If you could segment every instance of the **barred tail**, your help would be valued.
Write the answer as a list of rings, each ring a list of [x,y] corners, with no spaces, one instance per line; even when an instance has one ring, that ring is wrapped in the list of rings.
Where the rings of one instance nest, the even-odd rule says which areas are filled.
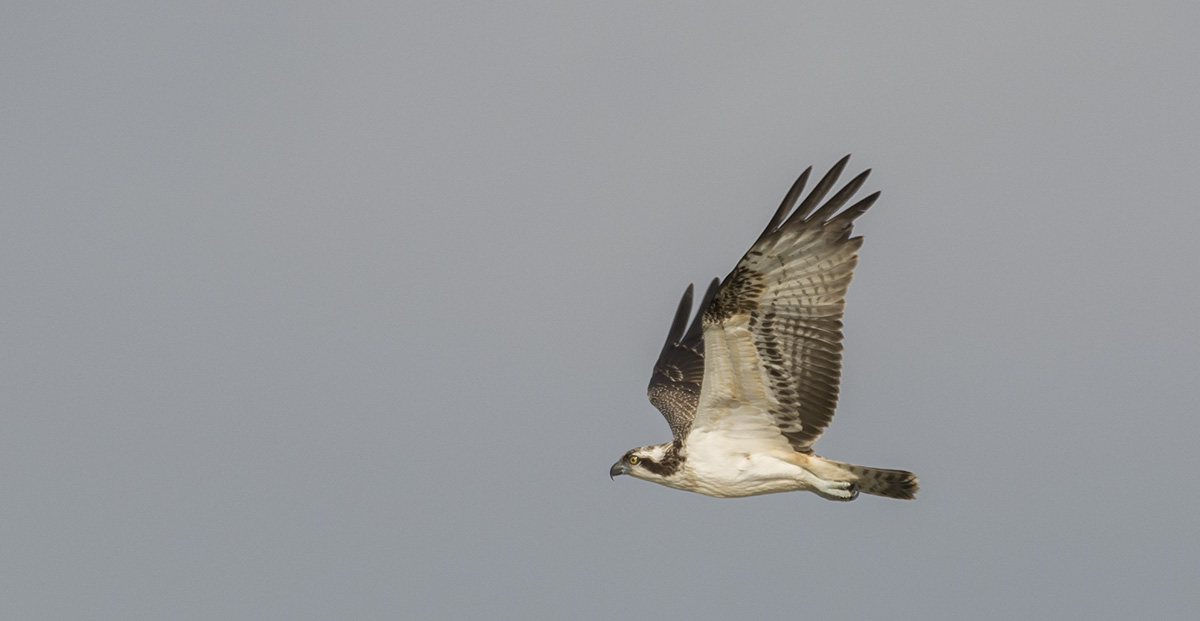
[[[827,460],[853,476],[853,481],[860,492],[880,496],[901,499],[913,499],[919,490],[919,479],[914,473],[901,470],[872,468]]]

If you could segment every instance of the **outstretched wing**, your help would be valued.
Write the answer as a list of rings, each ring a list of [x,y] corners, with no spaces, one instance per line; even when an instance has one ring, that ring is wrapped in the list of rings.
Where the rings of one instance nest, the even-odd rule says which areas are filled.
[[[709,286],[690,326],[688,321],[693,301],[693,286],[689,285],[685,291],[678,307],[664,346],[654,367],[648,389],[648,395],[651,402],[665,417],[672,430],[673,436],[678,440],[683,438],[695,415],[704,375],[704,344],[702,336],[701,317],[718,290],[719,279],[714,279]]]
[[[741,439],[777,437],[780,432],[794,450],[807,453],[834,416],[838,396],[841,366],[843,302],[851,279],[862,237],[851,238],[852,223],[878,199],[878,191],[841,210],[862,185],[870,171],[862,172],[821,205],[848,161],[848,155],[836,164],[797,207],[811,168],[802,173],[764,231],[726,279],[703,315],[704,346],[708,356],[698,410],[692,429],[719,430]]]

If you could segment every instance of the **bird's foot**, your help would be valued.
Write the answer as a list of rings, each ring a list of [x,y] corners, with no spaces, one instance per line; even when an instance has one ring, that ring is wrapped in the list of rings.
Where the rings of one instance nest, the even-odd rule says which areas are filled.
[[[817,488],[814,491],[819,495],[829,500],[844,501],[851,501],[855,499],[859,496],[859,491],[857,487],[854,483],[841,481],[820,481]]]

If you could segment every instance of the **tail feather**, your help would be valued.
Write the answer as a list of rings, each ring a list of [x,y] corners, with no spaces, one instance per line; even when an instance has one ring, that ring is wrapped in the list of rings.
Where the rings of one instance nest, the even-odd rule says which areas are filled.
[[[902,470],[874,468],[845,463],[826,460],[840,468],[854,477],[853,481],[861,493],[900,499],[913,499],[919,490],[919,479],[914,473]]]

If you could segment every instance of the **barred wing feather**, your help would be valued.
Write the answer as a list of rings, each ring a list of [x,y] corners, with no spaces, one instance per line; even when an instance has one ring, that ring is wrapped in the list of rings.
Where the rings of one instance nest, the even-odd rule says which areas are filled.
[[[765,433],[780,432],[794,450],[807,453],[832,419],[838,398],[842,351],[842,318],[847,291],[863,238],[851,237],[852,223],[878,199],[878,191],[843,209],[862,185],[870,171],[859,174],[822,204],[848,162],[848,156],[837,163],[797,206],[812,168],[804,172],[793,186],[763,233],[730,273],[703,312],[703,348],[707,357],[696,414],[690,428],[759,430]]]

